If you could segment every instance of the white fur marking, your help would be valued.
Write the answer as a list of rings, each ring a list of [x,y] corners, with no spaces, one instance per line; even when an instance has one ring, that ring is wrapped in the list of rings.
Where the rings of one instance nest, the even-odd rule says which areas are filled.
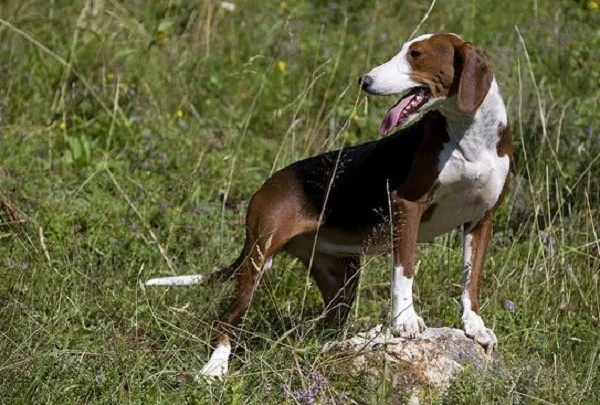
[[[200,371],[200,374],[205,376],[220,377],[224,376],[228,371],[228,363],[229,357],[231,353],[231,346],[228,344],[219,344],[215,349],[211,355],[209,360]]]
[[[157,278],[151,279],[145,282],[145,286],[186,286],[198,284],[202,284],[205,280],[205,276],[201,275],[186,275],[182,276],[178,276]]]
[[[409,45],[415,42],[417,42],[425,40],[431,38],[431,37],[436,34],[431,33],[427,34],[423,34],[415,38],[408,42],[407,42]],[[452,34],[457,36],[459,36],[456,34]]]
[[[407,60],[407,52],[412,43],[424,40],[430,38],[433,34],[424,34],[408,42],[404,43],[399,53],[387,62],[371,70],[367,75],[373,77],[373,82],[368,90],[374,94],[385,95],[401,94],[415,87],[421,86],[420,84],[412,80],[410,76],[412,72],[412,67]]]
[[[391,292],[392,298],[392,333],[403,337],[414,338],[418,336],[425,328],[424,321],[417,314],[414,309],[412,291],[414,277],[408,278],[403,275],[404,270],[402,266],[394,266],[392,274]]]
[[[485,327],[485,325],[481,317],[470,309],[464,311],[462,316],[463,328],[467,336],[474,339],[478,343],[484,347],[489,352],[491,352],[497,344],[497,339],[494,333],[491,329]],[[467,300],[470,306],[470,300],[467,299]],[[466,301],[463,297],[463,303]]]
[[[273,256],[269,256],[266,260],[264,265],[263,268],[263,272],[265,272],[271,269],[272,265]]]
[[[434,195],[436,207],[430,220],[421,224],[418,241],[428,241],[467,222],[475,223],[482,219],[485,213],[495,205],[502,191],[509,169],[509,156],[498,157],[499,127],[507,124],[506,111],[495,78],[484,101],[472,118],[456,112],[456,102],[453,98],[446,100],[440,109],[447,119],[447,129],[450,139],[443,147],[439,157],[438,167],[439,171],[439,186]]]
[[[260,273],[262,272],[263,274],[267,271],[272,267],[272,256],[269,256],[264,262],[262,269],[261,268],[258,264],[256,264],[253,258],[250,258],[250,261],[255,270]]]
[[[469,294],[468,289],[471,281],[472,261],[472,234],[465,232],[463,239],[463,264],[462,281],[463,285],[462,300],[463,311],[466,308],[471,308],[471,303]]]
[[[408,50],[413,43],[427,40],[435,34],[424,34],[404,44],[399,53],[387,62],[371,70],[367,75],[374,80],[367,90],[369,93],[381,95],[401,95],[403,96],[416,87],[423,87],[423,85],[412,80],[411,76],[413,69],[407,58]],[[411,125],[422,117],[427,112],[433,109],[440,104],[443,104],[446,99],[443,97],[431,97],[415,112],[404,118],[402,124],[398,127],[406,127]]]

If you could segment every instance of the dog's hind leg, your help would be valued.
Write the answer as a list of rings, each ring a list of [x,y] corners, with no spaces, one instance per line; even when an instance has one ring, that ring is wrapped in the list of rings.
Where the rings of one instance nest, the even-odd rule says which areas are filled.
[[[209,360],[200,371],[200,374],[208,376],[222,376],[227,373],[229,357],[231,353],[231,342],[230,335],[242,316],[246,311],[250,303],[255,290],[263,275],[264,271],[268,270],[267,261],[270,261],[274,252],[268,247],[272,242],[272,236],[266,239],[256,238],[248,235],[246,245],[250,247],[242,252],[244,259],[236,274],[235,300],[230,308],[229,312],[222,323],[218,324],[217,329],[218,333],[215,348]]]
[[[322,295],[324,303],[325,324],[327,328],[336,329],[344,325],[356,296],[360,272],[360,256],[355,256],[339,257],[316,253],[311,266],[311,275],[315,281]]]
[[[234,301],[222,322],[218,324],[216,346],[208,362],[201,370],[201,374],[212,376],[222,376],[228,371],[228,359],[231,352],[231,336],[232,332],[248,309],[254,293],[264,273],[270,266],[272,257],[279,251],[294,237],[302,233],[316,229],[318,221],[315,215],[306,208],[301,187],[291,173],[283,171],[277,173],[266,182],[263,186],[252,198],[249,205],[246,221],[246,238],[239,268],[235,273],[236,285],[234,295]]]

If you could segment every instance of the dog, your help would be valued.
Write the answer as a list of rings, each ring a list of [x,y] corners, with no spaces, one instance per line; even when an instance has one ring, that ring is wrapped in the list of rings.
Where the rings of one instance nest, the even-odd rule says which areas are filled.
[[[401,98],[386,114],[379,129],[383,139],[322,154],[296,162],[272,175],[252,197],[247,210],[245,240],[241,254],[233,264],[207,277],[197,275],[150,279],[145,285],[188,285],[236,277],[235,299],[229,311],[217,328],[216,347],[200,374],[219,377],[227,373],[231,346],[231,330],[245,313],[262,276],[271,267],[273,255],[286,250],[307,266],[323,297],[326,321],[338,326],[346,320],[356,294],[361,256],[369,253],[390,251],[393,256],[391,287],[392,309],[391,331],[394,335],[415,338],[426,328],[425,323],[412,306],[416,242],[425,242],[459,227],[463,228],[462,321],[465,334],[490,351],[498,344],[494,332],[486,327],[479,313],[479,296],[485,252],[492,233],[492,219],[507,190],[512,147],[505,106],[492,70],[482,52],[456,34],[442,33],[423,35],[405,43],[398,54],[359,79],[361,88],[371,95],[396,95]]]

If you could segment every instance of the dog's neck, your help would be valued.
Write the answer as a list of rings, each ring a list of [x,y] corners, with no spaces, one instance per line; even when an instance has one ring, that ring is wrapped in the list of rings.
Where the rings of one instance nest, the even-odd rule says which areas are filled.
[[[507,125],[507,116],[505,106],[499,91],[497,83],[494,77],[487,94],[482,103],[473,116],[457,113],[456,105],[451,108],[441,108],[440,110],[446,119],[447,131],[449,136],[457,145],[457,147],[468,161],[475,161],[479,159],[483,151],[496,151],[499,140],[499,127]],[[448,102],[456,103],[455,99]]]

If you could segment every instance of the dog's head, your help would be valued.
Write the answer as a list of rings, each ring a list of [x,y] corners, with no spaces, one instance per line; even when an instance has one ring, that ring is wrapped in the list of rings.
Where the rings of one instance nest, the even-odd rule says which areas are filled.
[[[380,133],[385,136],[396,127],[410,123],[427,111],[436,109],[448,114],[456,114],[473,115],[482,103],[490,88],[493,78],[493,72],[482,53],[471,44],[454,34],[427,34],[416,38],[404,44],[399,53],[387,62],[375,68],[358,80],[364,90],[371,94],[382,95],[400,95],[400,99],[387,113],[380,127]]]

